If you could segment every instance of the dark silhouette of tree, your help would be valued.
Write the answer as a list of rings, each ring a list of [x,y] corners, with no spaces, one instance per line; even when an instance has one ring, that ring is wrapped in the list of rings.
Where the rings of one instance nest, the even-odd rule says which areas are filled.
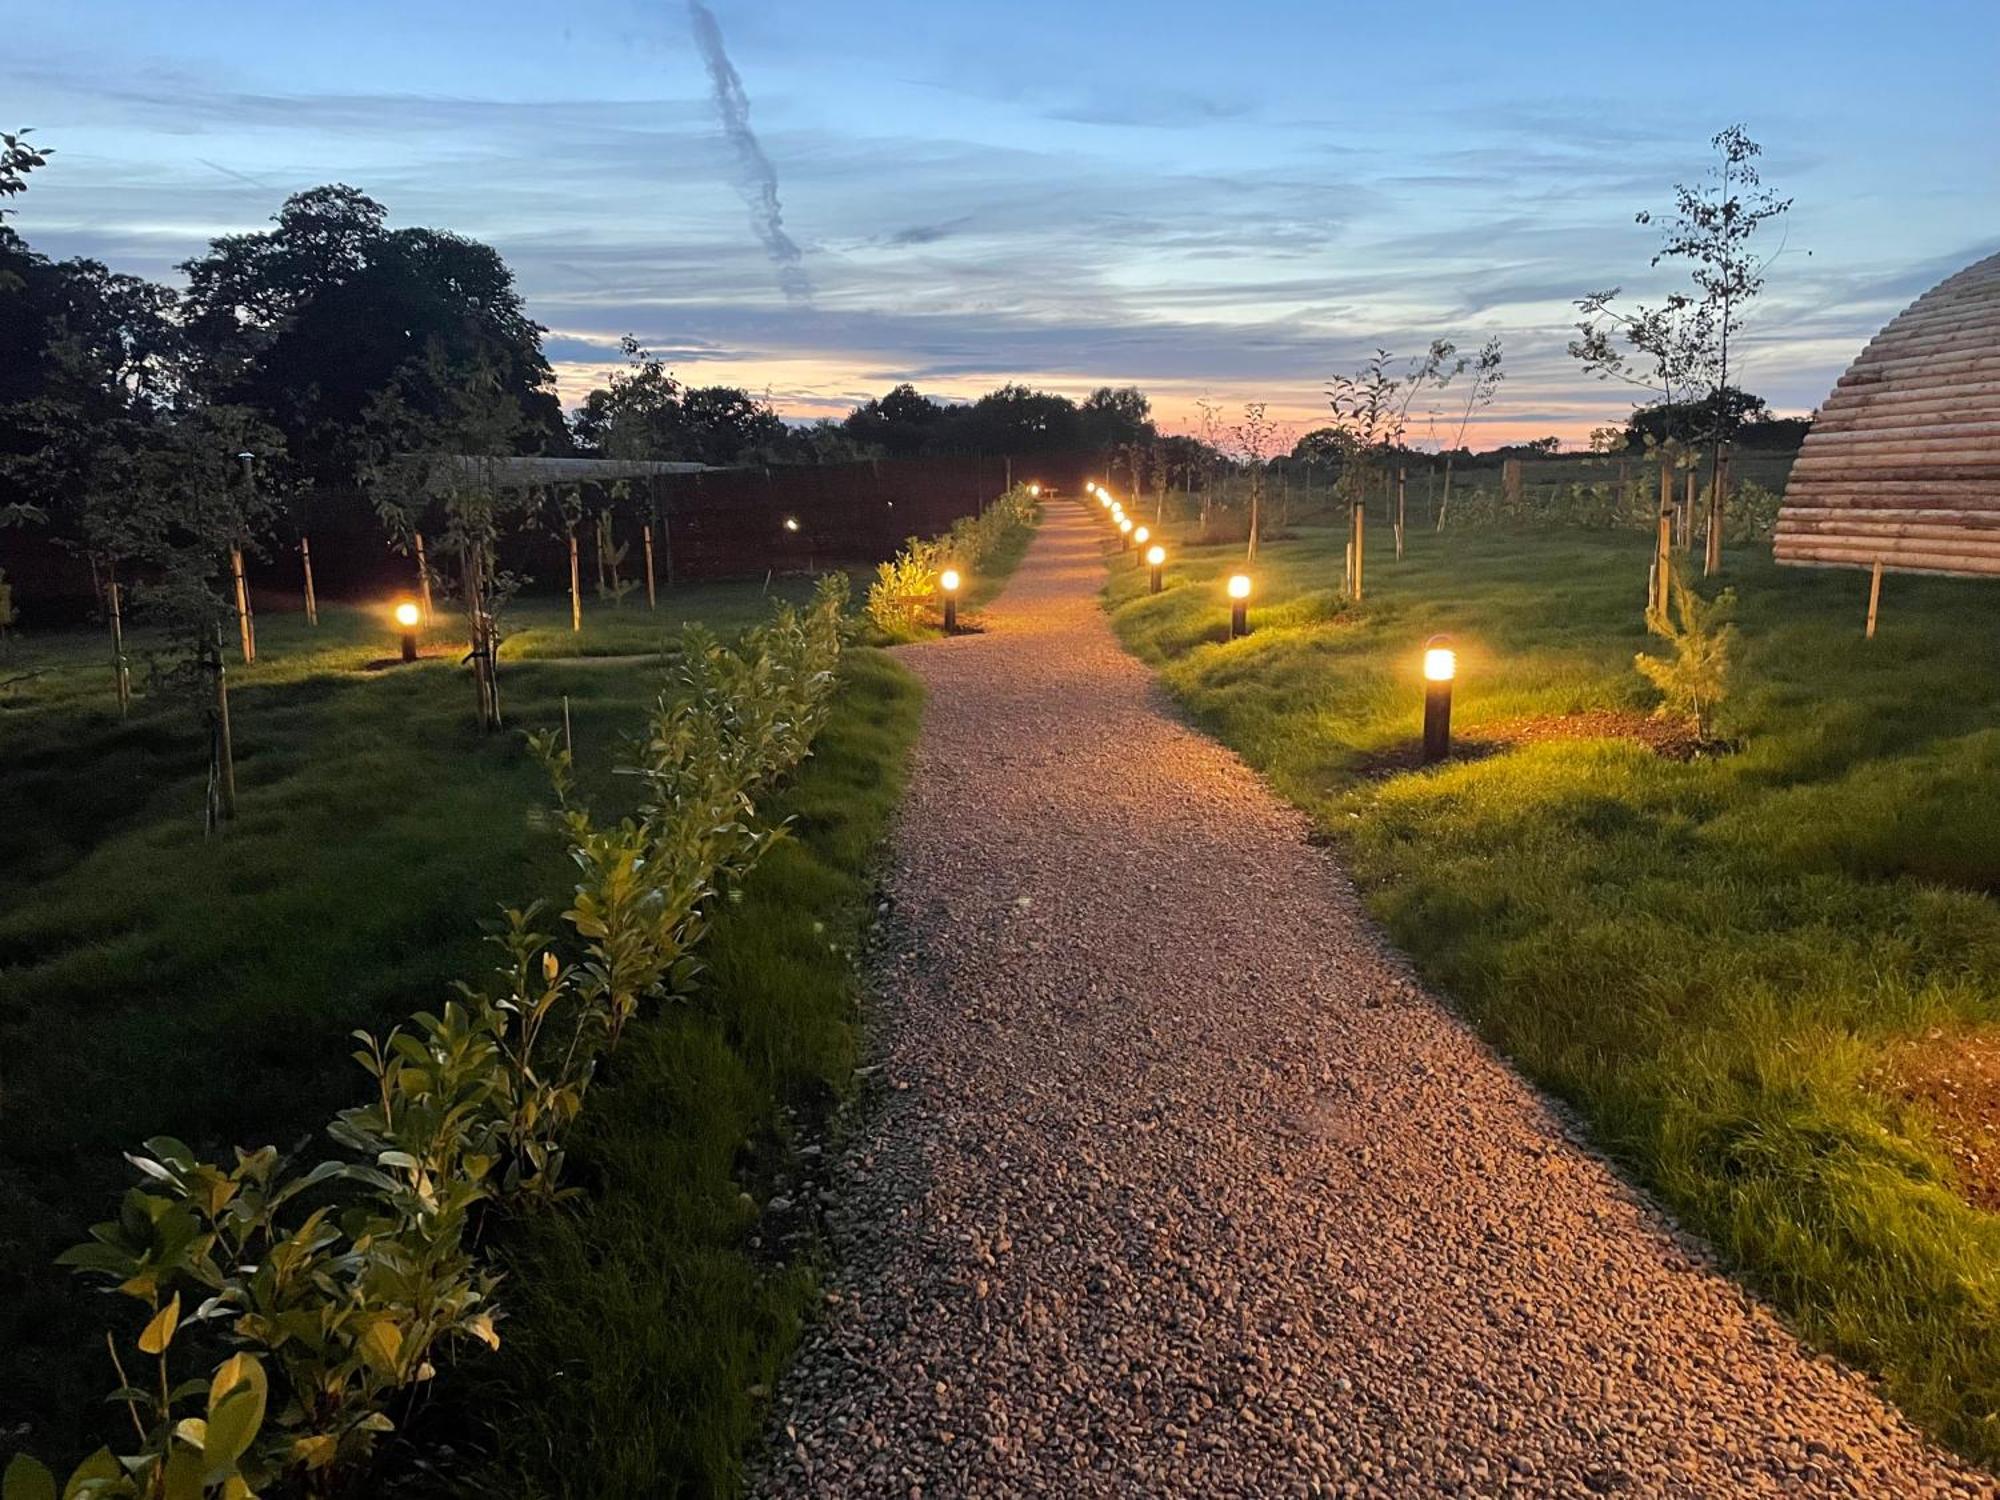
[[[509,268],[492,248],[449,232],[422,228],[387,229],[384,206],[349,186],[331,184],[292,196],[279,211],[272,230],[216,238],[205,255],[183,265],[190,282],[183,301],[191,383],[205,399],[252,407],[283,432],[297,470],[309,482],[350,483],[363,454],[362,419],[371,402],[412,361],[436,346],[452,366],[481,362],[522,410],[521,451],[563,450],[568,441],[541,344],[542,328],[527,316]]]
[[[841,426],[852,440],[892,457],[912,456],[929,449],[948,421],[948,409],[918,392],[913,385],[904,382],[882,396],[863,403],[844,419]]]
[[[1077,426],[1079,438],[1085,447],[1100,449],[1137,445],[1149,446],[1157,437],[1148,398],[1135,387],[1099,387],[1077,409]]]

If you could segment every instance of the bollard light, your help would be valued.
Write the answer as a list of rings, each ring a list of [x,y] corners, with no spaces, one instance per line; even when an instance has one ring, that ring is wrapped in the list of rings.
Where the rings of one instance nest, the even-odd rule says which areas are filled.
[[[1031,498],[1039,498],[1042,492],[1042,486],[1038,483],[1029,483],[1028,488]]]
[[[415,603],[406,601],[397,605],[394,611],[394,618],[401,631],[401,660],[406,663],[414,662],[417,658],[417,640],[416,631],[421,619],[421,611]]]
[[[1129,517],[1121,517],[1118,524],[1121,540],[1121,550],[1128,548],[1131,544],[1133,524]]]
[[[940,574],[939,583],[944,596],[943,613],[943,624],[947,634],[957,629],[957,594],[961,584],[961,577],[958,570],[947,568]]]
[[[1423,742],[1423,759],[1426,764],[1436,763],[1449,756],[1452,688],[1456,670],[1456,658],[1447,635],[1435,635],[1426,643],[1423,670],[1426,685]]]
[[[1149,528],[1143,525],[1138,525],[1132,535],[1132,540],[1135,547],[1143,549],[1149,542],[1151,534]]]
[[[1251,580],[1247,574],[1235,574],[1228,580],[1227,591],[1232,603],[1230,631],[1230,638],[1235,639],[1247,635],[1247,601],[1251,591]]]
[[[1166,555],[1163,545],[1154,544],[1146,551],[1145,560],[1150,569],[1150,592],[1157,595],[1162,589],[1163,566]]]

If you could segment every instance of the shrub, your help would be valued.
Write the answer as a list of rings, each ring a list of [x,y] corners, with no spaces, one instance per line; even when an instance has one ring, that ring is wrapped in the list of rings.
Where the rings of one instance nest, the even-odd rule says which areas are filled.
[[[248,1497],[269,1483],[314,1496],[333,1494],[369,1461],[380,1437],[455,1348],[499,1343],[496,1277],[476,1251],[480,1215],[497,1208],[528,1213],[561,1197],[562,1137],[581,1110],[593,1074],[641,1003],[686,993],[710,898],[749,869],[784,831],[757,818],[758,794],[805,757],[828,709],[840,647],[847,582],[836,574],[803,612],[786,605],[731,650],[697,626],[684,631],[678,664],[625,771],[643,785],[638,811],[607,826],[577,798],[570,755],[546,734],[532,744],[552,777],[567,845],[579,872],[564,939],[536,930],[538,907],[509,912],[494,942],[505,957],[483,989],[461,984],[456,998],[379,1038],[356,1032],[373,1097],[337,1116],[327,1133],[348,1154],[305,1166],[270,1148],[236,1152],[233,1166],[200,1161],[181,1142],[159,1136],[130,1159],[145,1179],[65,1262],[145,1308],[136,1350],[157,1363],[157,1381],[133,1377],[108,1337],[140,1451],[89,1457],[61,1492],[76,1497]],[[53,1475],[20,1454],[6,1469],[4,1500],[55,1495]],[[207,1379],[185,1380],[169,1367],[226,1352]]]
[[[1038,514],[1038,500],[1026,485],[1016,485],[976,515],[959,519],[943,537],[928,539],[910,538],[895,558],[881,564],[867,597],[866,610],[870,621],[890,636],[905,639],[920,631],[938,593],[938,575],[947,565],[971,572],[1034,524]]]
[[[1676,557],[1669,582],[1670,611],[1648,611],[1648,629],[1665,639],[1673,654],[1664,658],[1638,653],[1634,667],[1661,692],[1662,700],[1658,712],[1691,718],[1700,737],[1707,740],[1713,727],[1713,714],[1725,697],[1734,642],[1734,626],[1727,622],[1736,602],[1733,590],[1726,590],[1712,603],[1704,603],[1687,578],[1684,565]]]

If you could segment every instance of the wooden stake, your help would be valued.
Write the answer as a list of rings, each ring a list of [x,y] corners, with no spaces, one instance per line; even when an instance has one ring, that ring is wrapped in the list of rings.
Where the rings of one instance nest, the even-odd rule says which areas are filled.
[[[1364,587],[1365,527],[1366,514],[1364,505],[1357,504],[1353,511],[1352,570],[1352,584],[1351,597],[1357,603],[1362,600]]]
[[[1402,560],[1404,553],[1406,510],[1406,468],[1400,465],[1397,470],[1396,487],[1396,520],[1394,533],[1396,557],[1398,561]]]
[[[242,551],[240,547],[231,547],[231,564],[242,657],[246,664],[254,662],[256,653],[254,623],[251,613]]]
[[[114,577],[106,584],[106,594],[114,654],[113,658],[115,689],[121,716],[128,712],[130,700],[130,676],[122,639],[122,612],[119,586]]]
[[[653,529],[651,523],[647,521],[642,528],[642,533],[647,597],[649,609],[657,609],[657,601],[654,558]]]
[[[1875,638],[1883,572],[1883,564],[1879,556],[1873,564],[1867,612],[1865,638],[1871,640]]]
[[[433,604],[429,570],[427,564],[424,538],[421,532],[414,532],[414,553],[418,575],[419,604],[424,625],[428,629],[433,622]]]
[[[213,707],[210,806],[210,822],[234,820],[237,808],[233,763],[233,744],[230,720],[226,673],[218,627],[212,648],[212,664],[215,681],[215,698]]]
[[[300,539],[299,548],[302,562],[305,610],[309,625],[316,627],[318,623],[316,597],[309,539],[303,534]]]
[[[570,592],[572,608],[572,632],[581,632],[580,580],[578,546],[574,523],[568,526],[569,571],[570,575]]]
[[[1651,596],[1651,613],[1664,619],[1668,611],[1673,549],[1673,529],[1676,489],[1671,461],[1663,456],[1660,471],[1660,505],[1657,528],[1656,549]]]
[[[1717,444],[1712,477],[1705,556],[1704,576],[1713,576],[1721,571],[1723,558],[1722,549],[1723,532],[1729,464],[1728,444]]]

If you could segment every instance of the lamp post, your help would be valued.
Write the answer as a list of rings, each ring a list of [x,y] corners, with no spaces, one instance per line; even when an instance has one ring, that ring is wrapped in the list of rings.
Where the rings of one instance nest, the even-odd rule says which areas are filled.
[[[1145,560],[1150,570],[1150,593],[1157,594],[1162,591],[1163,566],[1166,554],[1162,546],[1155,544],[1148,549],[1145,555]]]
[[[1251,589],[1251,580],[1247,574],[1235,574],[1228,580],[1227,591],[1232,604],[1229,636],[1233,640],[1247,635],[1247,602]]]
[[[961,584],[961,576],[957,570],[947,568],[940,575],[939,581],[943,596],[943,627],[947,634],[957,631],[957,594]]]
[[[1433,764],[1446,758],[1450,752],[1452,688],[1456,667],[1455,653],[1450,644],[1450,636],[1439,634],[1427,640],[1424,657],[1425,701],[1423,747],[1423,763]]]
[[[421,613],[416,603],[405,601],[395,607],[394,616],[401,633],[401,660],[405,663],[415,662],[417,658],[417,638],[416,633],[421,617]]]

